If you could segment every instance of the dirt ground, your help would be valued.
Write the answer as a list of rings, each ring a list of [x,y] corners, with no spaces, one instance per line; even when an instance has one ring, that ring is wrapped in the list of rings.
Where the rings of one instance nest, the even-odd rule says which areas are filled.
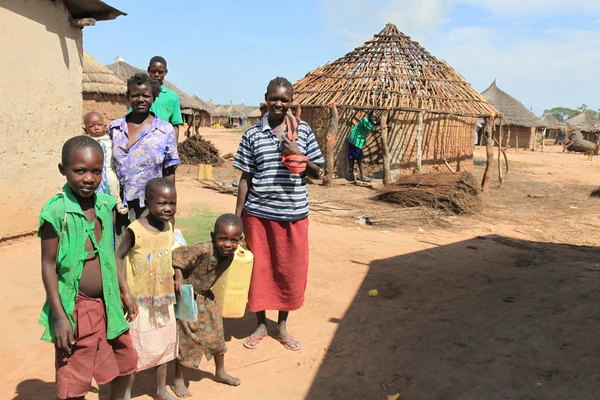
[[[340,182],[334,190],[310,184],[312,214],[310,233],[311,264],[305,307],[290,316],[289,329],[302,343],[303,350],[293,354],[273,340],[267,340],[254,352],[242,348],[242,339],[252,332],[255,323],[253,315],[225,322],[228,350],[225,361],[230,372],[243,381],[237,389],[212,382],[213,364],[204,361],[201,372],[189,374],[194,399],[386,399],[386,394],[400,393],[402,399],[597,399],[600,388],[600,315],[596,308],[600,301],[599,218],[600,200],[588,197],[600,180],[600,160],[587,161],[583,155],[565,154],[550,146],[545,153],[510,150],[511,169],[501,190],[494,179],[491,192],[484,197],[485,210],[479,215],[455,217],[419,210],[403,210],[371,201],[376,190]],[[44,297],[39,271],[39,240],[30,238],[0,246],[0,263],[6,269],[0,287],[1,338],[0,347],[0,398],[30,400],[54,398],[52,345],[40,342],[41,329],[36,323]],[[179,204],[182,214],[201,204],[216,212],[233,211],[236,197],[208,189],[195,179],[195,168],[181,167],[178,173]],[[235,151],[240,133],[206,131],[202,133],[225,153]],[[134,390],[135,399],[149,399],[154,385],[151,372],[139,375]],[[237,175],[228,164],[213,171],[217,181],[232,181]],[[474,172],[479,179],[483,171],[484,150],[476,149]],[[94,387],[87,399],[108,399],[105,388]],[[367,214],[375,224],[360,226],[355,219]],[[368,297],[369,289],[378,289],[378,297]]]

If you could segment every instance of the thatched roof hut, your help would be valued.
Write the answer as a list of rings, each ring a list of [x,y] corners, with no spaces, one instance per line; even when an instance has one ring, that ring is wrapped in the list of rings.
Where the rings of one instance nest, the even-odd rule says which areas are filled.
[[[256,108],[250,113],[249,114],[248,113],[247,120],[250,125],[253,125],[259,122],[267,111],[266,103],[263,102]]]
[[[549,114],[544,116],[540,119],[542,126],[543,127],[547,129],[557,129],[559,125],[559,121],[551,115],[550,116]]]
[[[97,111],[102,114],[107,122],[121,117],[127,112],[128,106],[126,95],[126,87],[125,82],[91,56],[88,52],[84,51],[83,58],[82,84],[83,112],[84,114],[90,111]]]
[[[207,118],[210,116],[208,107],[200,103],[184,92],[171,82],[165,80],[164,83],[167,87],[174,91],[178,94],[182,111],[186,110],[195,110],[206,114]],[[120,78],[126,82],[130,77],[136,73],[143,72],[147,72],[125,62],[121,57],[116,57],[115,63],[105,66]],[[191,112],[187,112],[187,114],[191,114]]]
[[[487,100],[491,104],[503,114],[503,137],[506,142],[503,141],[503,146],[519,148],[529,148],[532,144],[533,134],[537,128],[544,125],[537,116],[516,99],[500,89],[498,87],[495,79],[492,83],[482,94]]]
[[[585,140],[596,142],[598,134],[600,133],[600,121],[590,113],[585,111],[569,119],[565,123],[569,129],[579,130],[582,134]]]
[[[446,163],[467,167],[472,164],[475,123],[478,117],[497,117],[500,113],[485,100],[463,77],[444,61],[437,59],[409,37],[400,32],[394,24],[388,24],[384,29],[364,44],[341,58],[316,69],[295,83],[295,101],[301,108],[301,118],[307,121],[315,132],[321,147],[325,148],[329,119],[328,105],[334,102],[339,112],[339,127],[334,150],[338,174],[345,175],[347,168],[346,144],[349,131],[370,109],[380,113],[388,109],[389,151],[392,171],[411,171],[425,169],[431,170],[446,169]],[[364,152],[366,162],[380,164],[383,160],[382,143],[379,135],[369,135]],[[422,148],[417,147],[417,138],[422,131]],[[423,121],[419,125],[419,114]]]

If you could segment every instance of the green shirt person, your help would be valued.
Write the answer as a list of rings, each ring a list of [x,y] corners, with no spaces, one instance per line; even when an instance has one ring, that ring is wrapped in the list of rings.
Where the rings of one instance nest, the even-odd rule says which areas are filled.
[[[183,124],[179,97],[176,92],[168,88],[164,84],[164,80],[168,72],[167,66],[167,62],[162,56],[155,56],[151,58],[147,71],[151,77],[161,83],[161,91],[159,95],[155,100],[150,110],[152,112],[161,119],[169,122],[174,127],[176,134],[178,140],[179,138],[179,126]]]
[[[349,134],[348,139],[349,176],[349,180],[353,181],[355,180],[354,171],[355,160],[358,164],[360,175],[360,180],[364,182],[368,182],[372,180],[364,175],[363,166],[363,147],[365,146],[368,133],[371,132],[378,123],[377,118],[373,116],[373,112],[372,111],[354,126]]]

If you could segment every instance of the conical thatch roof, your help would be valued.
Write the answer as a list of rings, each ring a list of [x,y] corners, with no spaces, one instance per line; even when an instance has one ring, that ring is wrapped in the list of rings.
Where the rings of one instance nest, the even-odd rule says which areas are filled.
[[[534,127],[543,126],[543,123],[528,109],[516,99],[498,88],[496,84],[496,79],[482,94],[487,100],[491,104],[499,110],[504,115],[504,124],[509,125],[529,127]]]
[[[211,112],[214,110],[214,106],[208,103],[203,100],[198,96],[194,94],[194,95],[191,96],[193,100],[197,101],[200,104],[207,109],[205,110],[208,111],[210,115],[214,114]]]
[[[337,60],[316,69],[295,83],[295,102],[303,107],[326,106],[331,102],[342,107],[381,109],[388,107],[394,109],[417,110],[473,116],[488,116],[499,114],[464,78],[445,62],[437,59],[409,37],[401,33],[395,25],[389,23],[382,31],[365,44]]]
[[[247,117],[251,113],[255,110],[253,109],[255,108],[246,106],[244,103],[241,103],[241,104],[234,106],[242,116]]]
[[[543,127],[550,129],[557,129],[560,122],[551,115],[546,115],[540,119],[541,122]]]
[[[126,95],[126,84],[111,71],[102,65],[86,51],[84,51],[83,58],[82,91],[84,93],[118,95]]]
[[[584,111],[576,116],[569,119],[566,122],[567,125],[574,128],[584,132],[600,132],[600,121],[587,111]]]
[[[133,75],[140,72],[147,72],[129,64],[122,60],[117,58],[116,62],[105,67],[114,73],[125,82]],[[180,99],[180,104],[182,109],[190,109],[209,112],[209,111],[206,107],[195,100],[169,81],[164,80],[164,84],[169,88],[177,93]]]
[[[218,105],[214,108],[212,116],[230,116],[229,113],[226,108],[222,105]]]
[[[243,115],[242,114],[236,107],[231,104],[230,104],[226,109],[229,114],[227,114],[231,117],[236,118],[238,118]]]
[[[261,108],[260,106],[255,109],[249,114],[248,113],[248,117],[259,117],[259,119],[262,115]]]

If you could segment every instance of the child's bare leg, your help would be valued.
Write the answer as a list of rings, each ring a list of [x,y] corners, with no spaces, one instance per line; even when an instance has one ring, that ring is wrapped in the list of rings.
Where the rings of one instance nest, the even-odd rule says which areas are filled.
[[[185,384],[184,375],[184,367],[177,362],[176,363],[176,369],[174,381],[174,385],[170,387],[178,398],[184,398],[191,397],[193,394]]]
[[[290,312],[284,311],[280,311],[279,314],[276,335],[276,339],[282,342],[287,349],[293,350],[300,347],[300,343],[291,335],[288,333],[286,323]]]
[[[114,379],[111,384],[111,400],[131,400],[131,392],[133,384],[135,378],[135,374],[129,374],[131,375],[121,376]]]
[[[156,373],[157,393],[155,399],[158,400],[177,400],[166,390],[167,367],[168,363],[164,363],[156,367]]]
[[[360,176],[360,180],[364,182],[368,182],[371,181],[371,178],[369,178],[364,175],[363,164],[363,159],[359,159],[361,160],[358,160],[358,164]]]
[[[350,159],[349,162],[349,180],[353,181],[355,180],[354,169],[355,162],[354,159]]]
[[[237,386],[240,385],[240,379],[231,376],[225,371],[224,362],[224,354],[222,354],[214,357],[216,369],[215,377],[215,381],[233,386]]]
[[[251,337],[246,338],[246,344],[253,348],[258,347],[258,346],[265,336],[268,336],[266,316],[266,311],[261,311],[256,313],[258,322],[258,326],[256,330],[249,336]]]

